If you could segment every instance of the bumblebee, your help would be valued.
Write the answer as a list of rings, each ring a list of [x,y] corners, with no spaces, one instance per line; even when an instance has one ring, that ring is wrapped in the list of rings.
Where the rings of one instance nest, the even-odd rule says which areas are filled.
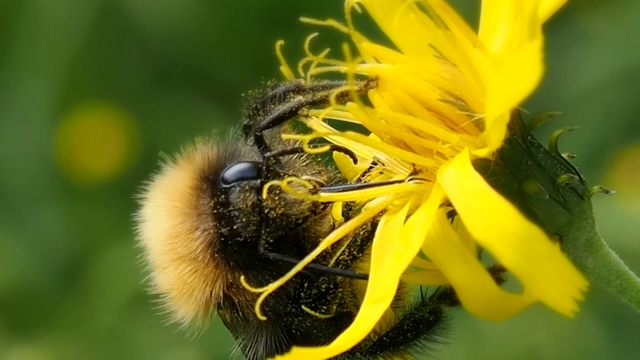
[[[240,276],[254,286],[264,286],[278,279],[314,249],[337,225],[332,213],[332,204],[299,199],[271,186],[266,197],[262,196],[263,186],[269,181],[290,176],[300,177],[316,185],[319,190],[337,191],[370,184],[347,184],[335,169],[303,151],[299,144],[283,141],[279,135],[291,129],[291,121],[302,109],[327,104],[332,91],[345,84],[341,82],[321,82],[308,84],[292,82],[279,85],[259,94],[252,94],[252,102],[245,108],[243,124],[244,136],[236,136],[225,142],[202,139],[185,148],[175,158],[165,160],[159,172],[145,185],[139,200],[141,207],[136,216],[138,241],[143,250],[153,292],[160,295],[164,307],[174,321],[195,329],[203,328],[215,311],[236,340],[238,349],[248,360],[260,360],[285,353],[293,346],[318,346],[330,343],[350,325],[358,311],[360,290],[368,277],[355,269],[367,261],[369,247],[375,232],[375,220],[367,223],[324,253],[267,298],[261,307],[267,320],[259,320],[254,310],[257,295],[241,285]],[[378,326],[365,340],[336,359],[394,358],[425,349],[446,331],[445,307],[459,305],[452,289],[443,286],[428,294],[422,292],[414,301],[404,285],[400,285],[393,305],[394,320]],[[348,220],[358,211],[352,204],[345,204],[341,214]],[[367,82],[357,85],[362,93],[376,83]],[[348,150],[333,146],[330,150],[350,154]],[[347,93],[337,95],[338,101],[348,101]]]

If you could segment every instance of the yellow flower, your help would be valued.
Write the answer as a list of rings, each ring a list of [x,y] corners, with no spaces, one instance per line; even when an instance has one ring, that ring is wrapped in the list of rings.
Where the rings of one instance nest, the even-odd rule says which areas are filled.
[[[560,0],[484,0],[477,34],[442,0],[363,0],[346,2],[346,23],[302,19],[307,22],[334,27],[349,35],[357,48],[358,56],[354,60],[345,46],[346,61],[327,59],[327,50],[315,56],[306,44],[307,55],[298,68],[307,79],[325,72],[343,73],[352,89],[356,76],[366,76],[378,84],[368,94],[368,105],[357,98],[345,105],[334,103],[326,108],[311,110],[303,121],[314,131],[312,135],[291,135],[307,143],[317,137],[351,148],[360,159],[357,165],[341,153],[333,155],[338,166],[348,179],[368,182],[408,179],[401,183],[335,194],[300,194],[316,200],[333,202],[352,201],[362,204],[361,213],[345,223],[325,239],[318,248],[280,281],[286,281],[328,246],[372,217],[382,213],[372,246],[369,280],[360,311],[352,324],[330,344],[315,348],[293,348],[283,359],[325,359],[346,351],[367,336],[390,306],[400,281],[436,285],[449,284],[454,287],[464,307],[479,318],[498,320],[512,316],[537,301],[566,316],[574,316],[588,284],[546,232],[530,221],[511,203],[491,187],[472,165],[473,159],[492,158],[505,139],[511,112],[535,89],[543,73],[543,45],[542,24],[566,1]],[[513,274],[523,287],[522,293],[507,292],[498,286],[477,257],[477,247],[482,248]],[[370,41],[354,29],[351,10],[364,8],[393,44],[393,49]],[[326,123],[327,119],[361,124],[371,132],[368,136],[352,131],[340,131]],[[299,194],[302,180],[286,178],[281,184],[285,190]],[[282,69],[287,77],[294,78],[293,72],[283,63]],[[265,297],[279,282],[262,290]]]

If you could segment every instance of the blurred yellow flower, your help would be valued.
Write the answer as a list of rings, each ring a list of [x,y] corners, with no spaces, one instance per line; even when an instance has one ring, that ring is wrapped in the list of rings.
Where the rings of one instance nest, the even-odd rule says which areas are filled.
[[[640,210],[640,169],[637,165],[640,161],[640,143],[635,143],[622,148],[616,151],[608,163],[609,164],[606,173],[607,184],[611,184],[611,187],[616,189],[617,193],[621,195],[615,199],[629,210]]]
[[[335,153],[334,159],[345,176],[352,181],[408,180],[395,184],[339,193],[299,194],[315,200],[333,202],[352,201],[362,204],[361,214],[343,224],[324,240],[320,246],[274,286],[290,278],[322,251],[371,218],[381,214],[372,247],[368,286],[359,312],[352,325],[330,344],[315,348],[293,348],[283,359],[326,359],[348,350],[368,335],[391,304],[400,280],[429,285],[449,284],[454,287],[464,307],[482,319],[500,320],[511,316],[537,301],[566,316],[574,316],[588,284],[552,239],[488,184],[472,165],[473,158],[492,158],[506,136],[511,113],[537,86],[543,73],[543,42],[542,25],[565,1],[551,0],[483,1],[479,30],[477,35],[447,3],[441,0],[363,0],[346,2],[346,25],[333,20],[302,19],[306,22],[334,27],[350,36],[359,54],[353,59],[345,46],[345,61],[327,58],[328,49],[316,56],[305,46],[308,56],[300,63],[299,72],[309,80],[320,73],[335,72],[344,74],[353,90],[356,76],[365,76],[378,84],[368,92],[368,104],[354,95],[354,100],[346,105],[335,103],[323,109],[310,110],[304,121],[314,132],[310,135],[290,135],[306,143],[320,137],[354,150],[360,161],[356,165],[346,155]],[[507,292],[498,286],[478,258],[478,247],[484,249],[515,276],[522,286],[522,293]],[[393,44],[393,49],[370,41],[355,30],[351,13],[362,6]],[[328,119],[363,125],[372,133],[368,136],[352,131],[340,131],[326,123]],[[291,186],[291,182],[305,183],[299,179],[284,179],[281,185],[287,191],[300,193],[300,186]],[[282,72],[291,80],[295,76],[283,61]],[[274,289],[269,286],[263,297]]]
[[[71,180],[79,184],[90,185],[108,182],[120,175],[133,163],[138,151],[139,136],[136,124],[130,114],[120,107],[108,102],[88,102],[75,107],[63,120],[57,130],[55,146],[57,161],[64,174]]]

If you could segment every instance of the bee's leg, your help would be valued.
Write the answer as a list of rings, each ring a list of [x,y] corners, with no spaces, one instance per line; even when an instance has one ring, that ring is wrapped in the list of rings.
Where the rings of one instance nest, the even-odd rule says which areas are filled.
[[[343,81],[331,81],[313,82],[307,84],[301,81],[292,81],[283,84],[277,87],[262,97],[249,108],[246,114],[246,119],[243,126],[245,137],[253,136],[256,131],[256,124],[262,122],[263,117],[273,113],[273,110],[278,108],[290,101],[295,97],[301,96],[306,97],[316,94],[321,94],[326,98],[330,94],[324,94],[345,84]],[[267,128],[278,126],[276,124]]]
[[[407,355],[418,352],[422,349],[429,350],[429,344],[443,343],[443,337],[447,335],[449,328],[448,320],[445,312],[445,308],[460,306],[460,301],[454,289],[448,286],[438,287],[429,297],[424,293],[421,286],[419,299],[405,307],[397,315],[398,321],[389,326],[374,333],[372,341],[364,341],[346,353],[334,358],[334,360],[348,360],[376,358],[402,358]],[[494,265],[486,268],[498,286],[506,281],[505,274],[507,269],[500,265]]]
[[[347,269],[336,268],[315,263],[310,263],[303,269],[325,275],[331,275],[360,280],[368,280],[368,275]],[[302,260],[276,253],[266,251],[265,246],[265,239],[261,238],[258,247],[258,252],[263,255],[273,260],[289,263],[295,265],[297,265]],[[262,235],[266,234],[265,224],[263,221],[263,229],[261,232]]]
[[[357,165],[358,159],[355,153],[350,149],[340,145],[334,144],[326,144],[322,145],[315,145],[310,147],[327,147],[326,152],[338,152],[342,153],[346,155]],[[276,158],[284,156],[298,154],[306,152],[304,147],[292,147],[285,149],[274,151],[264,154],[264,158]]]
[[[264,137],[263,132],[264,131],[280,125],[298,115],[299,111],[309,104],[304,97],[298,97],[288,102],[277,110],[269,115],[254,127],[252,127],[252,131],[254,143],[261,155],[264,155],[270,152],[269,147]]]
[[[419,300],[403,309],[401,314],[398,314],[398,321],[382,331],[373,341],[365,341],[348,352],[336,358],[342,360],[384,358],[403,358],[430,343],[439,343],[448,330],[448,322],[444,311],[448,305],[448,300],[452,295],[448,293],[454,291],[447,287],[437,289],[431,296],[427,296],[421,292]]]
[[[272,113],[252,128],[254,142],[259,151],[262,155],[269,153],[270,151],[263,134],[263,131],[273,128],[284,123],[297,116],[302,109],[309,106],[317,106],[327,103],[331,92],[324,92],[322,93],[306,96],[295,97]]]
[[[390,180],[378,181],[363,183],[355,183],[339,185],[331,186],[326,186],[319,189],[319,193],[338,193],[352,191],[360,190],[378,187],[403,183],[407,181],[406,179],[400,179],[398,180]]]
[[[314,82],[307,84],[299,82],[286,83],[272,91],[255,104],[249,111],[249,119],[244,122],[243,130],[246,136],[253,136],[254,142],[261,154],[269,153],[269,149],[262,132],[280,125],[297,116],[302,108],[328,104],[334,90],[346,84],[342,81],[328,81],[326,82]],[[378,85],[376,79],[365,80],[356,83],[358,93],[364,93]],[[352,95],[346,90],[336,95],[336,101],[341,104],[348,102]],[[266,115],[265,119],[260,119],[257,123],[252,119]]]
[[[314,263],[312,263],[305,266],[304,270],[317,273],[324,275],[331,275],[353,279],[360,280],[368,280],[368,274],[360,273],[352,270],[346,269],[336,268]],[[275,253],[265,253],[266,256],[273,260],[285,262],[297,265],[301,260]]]
[[[281,157],[305,153],[306,152],[304,147],[291,147],[285,149],[273,151],[266,154],[264,154],[262,162],[261,181],[260,189],[266,184],[271,176],[269,169],[273,169],[283,175],[288,175],[282,169],[282,164],[278,161]],[[327,144],[325,145],[317,145],[320,147],[327,147],[326,151],[333,151],[342,153],[350,157],[354,163],[357,163],[357,156],[349,148],[334,144]]]

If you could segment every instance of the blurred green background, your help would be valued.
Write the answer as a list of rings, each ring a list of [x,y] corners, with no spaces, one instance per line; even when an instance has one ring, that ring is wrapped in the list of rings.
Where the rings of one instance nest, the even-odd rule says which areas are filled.
[[[199,0],[0,0],[0,299],[0,359],[23,360],[68,359],[228,359],[233,341],[218,320],[198,339],[190,339],[174,325],[166,325],[145,290],[131,226],[139,186],[157,167],[160,152],[173,153],[198,134],[225,133],[238,122],[242,93],[260,86],[262,80],[281,79],[273,49],[276,39],[286,39],[285,53],[292,64],[301,57],[302,39],[318,28],[298,23],[299,15],[342,19],[342,1],[249,0],[235,1]],[[639,0],[586,0],[570,2],[547,26],[547,74],[539,90],[524,107],[532,113],[561,110],[564,114],[537,130],[542,139],[558,127],[578,125],[580,130],[562,138],[562,150],[577,154],[576,164],[593,184],[602,184],[619,191],[614,197],[596,196],[594,200],[600,232],[636,272],[640,272],[640,6]],[[488,323],[473,318],[459,310],[452,311],[454,327],[447,346],[438,346],[437,359],[640,359],[640,316],[594,283],[576,320],[565,319],[540,306],[502,323]],[[455,2],[468,19],[477,19],[477,2],[460,0]],[[333,31],[323,30],[322,41],[340,45]]]

